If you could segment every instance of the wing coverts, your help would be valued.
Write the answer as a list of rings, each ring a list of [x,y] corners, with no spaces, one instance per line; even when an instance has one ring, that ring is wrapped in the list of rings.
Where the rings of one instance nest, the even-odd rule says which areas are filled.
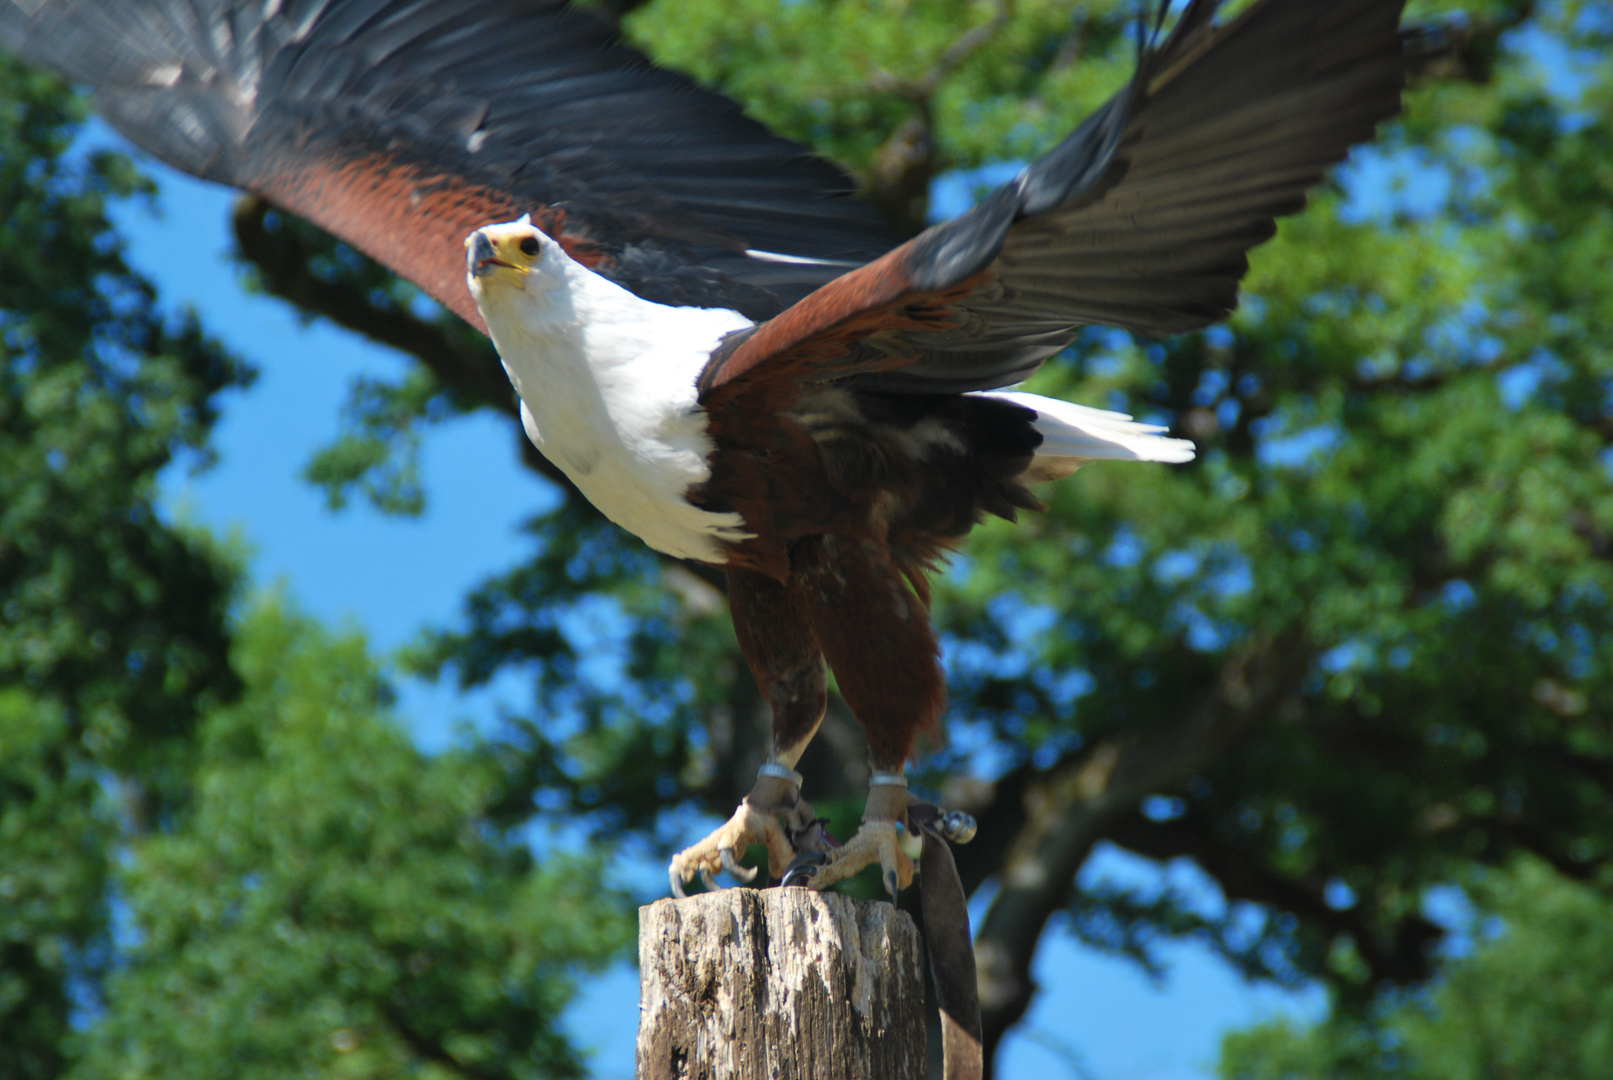
[[[97,108],[132,141],[188,173],[261,193],[375,256],[478,326],[481,321],[464,287],[460,240],[474,228],[529,212],[576,256],[643,297],[665,303],[731,307],[763,319],[899,241],[870,208],[852,199],[853,183],[837,168],[743,116],[735,102],[649,64],[641,54],[617,44],[601,22],[560,2],[365,0],[0,0],[0,43],[97,90]],[[770,252],[829,264],[749,257],[746,250]]]

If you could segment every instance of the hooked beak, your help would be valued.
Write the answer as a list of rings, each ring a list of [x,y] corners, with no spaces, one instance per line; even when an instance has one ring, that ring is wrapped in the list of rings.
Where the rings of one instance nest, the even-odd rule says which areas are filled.
[[[499,267],[518,269],[514,264],[500,258],[497,249],[485,232],[478,230],[466,240],[468,271],[472,276],[481,277],[492,272],[492,268]]]

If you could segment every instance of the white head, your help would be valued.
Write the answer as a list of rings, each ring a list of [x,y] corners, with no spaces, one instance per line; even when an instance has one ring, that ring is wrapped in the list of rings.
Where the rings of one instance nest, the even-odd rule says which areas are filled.
[[[532,224],[528,215],[514,222],[485,226],[470,234],[465,241],[467,256],[467,283],[473,296],[485,311],[490,301],[513,292],[530,294],[547,292],[565,284],[572,261],[556,242]]]

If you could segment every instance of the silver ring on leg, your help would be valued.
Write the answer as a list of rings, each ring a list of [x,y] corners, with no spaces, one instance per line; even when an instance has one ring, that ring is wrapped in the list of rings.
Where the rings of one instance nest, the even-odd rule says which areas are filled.
[[[772,762],[768,762],[761,765],[758,769],[758,777],[769,777],[787,781],[799,790],[803,782],[801,774],[786,766]]]

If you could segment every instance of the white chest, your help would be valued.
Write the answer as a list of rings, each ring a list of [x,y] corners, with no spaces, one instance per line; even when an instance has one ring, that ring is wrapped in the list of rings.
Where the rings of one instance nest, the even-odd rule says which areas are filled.
[[[592,280],[582,287],[511,290],[512,296],[479,296],[490,331],[521,401],[523,425],[535,445],[611,520],[632,532],[656,549],[678,557],[723,563],[721,540],[736,541],[747,538],[740,515],[710,513],[686,502],[684,492],[710,477],[708,458],[714,448],[696,398],[695,379],[722,335],[751,324],[732,311],[667,307],[651,304],[584,270]]]

